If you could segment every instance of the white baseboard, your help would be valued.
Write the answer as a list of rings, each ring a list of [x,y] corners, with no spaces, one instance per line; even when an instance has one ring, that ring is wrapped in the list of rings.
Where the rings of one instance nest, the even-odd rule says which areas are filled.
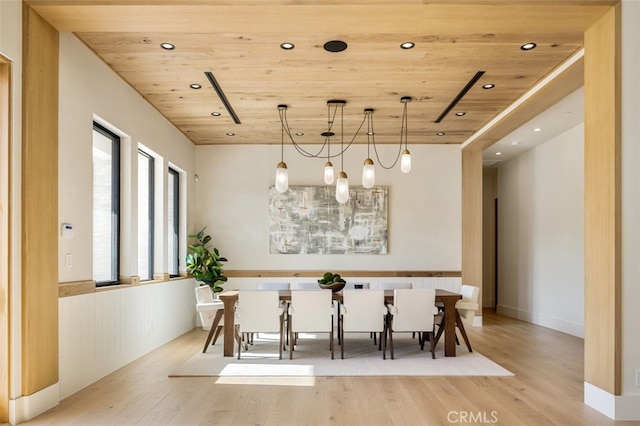
[[[59,404],[59,384],[57,383],[30,395],[20,397],[9,401],[9,421],[11,425],[16,425],[20,423],[34,418]]]
[[[584,324],[575,323],[559,318],[541,314],[512,307],[499,304],[497,308],[498,313],[548,328],[572,335],[577,337],[584,338]]]
[[[482,316],[476,315],[473,320],[472,326],[475,327],[482,327],[483,325],[483,323]]]
[[[612,394],[589,383],[584,382],[584,403],[612,419],[618,421],[640,421],[640,395],[625,395],[617,396]]]

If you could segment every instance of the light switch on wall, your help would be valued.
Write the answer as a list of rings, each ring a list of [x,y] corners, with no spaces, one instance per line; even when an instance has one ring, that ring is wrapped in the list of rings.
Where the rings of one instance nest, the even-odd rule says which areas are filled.
[[[71,268],[72,266],[72,254],[68,253],[67,253],[65,257],[66,261],[66,266],[67,268]]]

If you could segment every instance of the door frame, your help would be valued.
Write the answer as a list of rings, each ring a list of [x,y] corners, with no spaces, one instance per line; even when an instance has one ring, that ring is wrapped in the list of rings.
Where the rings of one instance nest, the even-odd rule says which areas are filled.
[[[10,208],[11,178],[10,144],[11,136],[11,110],[12,64],[10,60],[0,54],[0,349],[0,423],[9,423],[9,388],[10,376],[9,365],[11,348],[10,343],[10,298],[11,294],[10,287],[10,265],[11,259],[10,244],[10,218],[11,212]]]

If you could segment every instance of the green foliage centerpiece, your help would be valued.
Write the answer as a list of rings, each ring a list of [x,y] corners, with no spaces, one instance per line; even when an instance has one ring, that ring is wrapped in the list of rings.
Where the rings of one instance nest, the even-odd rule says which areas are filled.
[[[322,278],[318,280],[319,286],[324,289],[330,289],[334,292],[338,292],[344,288],[347,282],[338,274],[334,274],[330,272],[324,273]]]
[[[196,280],[209,285],[214,293],[223,291],[223,284],[227,281],[227,277],[224,275],[222,262],[227,262],[226,258],[220,256],[217,248],[213,248],[211,252],[207,246],[211,239],[210,235],[204,235],[205,227],[197,233],[188,237],[197,241],[188,245],[189,252],[186,258],[186,263],[187,271],[193,275]]]

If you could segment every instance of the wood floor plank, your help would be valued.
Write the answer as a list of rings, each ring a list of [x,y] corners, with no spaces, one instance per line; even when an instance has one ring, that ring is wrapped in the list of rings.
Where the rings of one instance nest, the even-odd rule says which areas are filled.
[[[40,425],[200,425],[311,425],[440,425],[491,422],[512,425],[621,425],[583,404],[583,340],[578,338],[486,311],[483,315],[484,326],[467,329],[474,350],[513,372],[516,377],[347,377],[279,378],[271,377],[237,378],[196,377],[170,378],[167,374],[201,350],[207,332],[196,329],[124,367],[64,400],[56,407],[25,424]]]

